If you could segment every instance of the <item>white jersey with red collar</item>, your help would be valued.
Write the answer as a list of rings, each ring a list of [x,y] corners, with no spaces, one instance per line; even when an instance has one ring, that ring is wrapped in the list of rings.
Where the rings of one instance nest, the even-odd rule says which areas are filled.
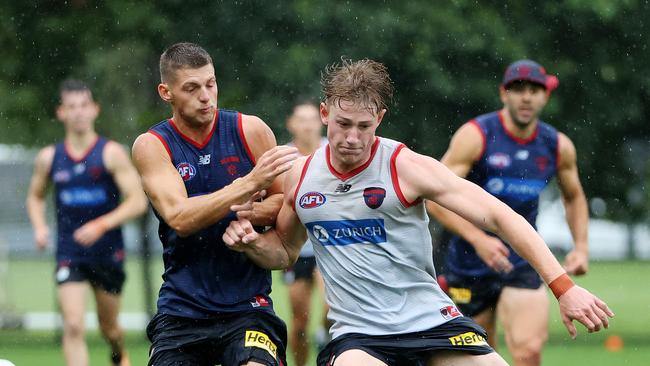
[[[419,199],[409,203],[401,192],[397,178],[395,159],[404,145],[391,139],[377,138],[372,147],[370,160],[347,174],[340,174],[331,166],[329,158],[329,144],[320,148],[306,161],[294,199],[295,209],[302,223],[306,226],[309,238],[313,245],[318,265],[326,284],[326,296],[330,309],[328,316],[334,323],[330,331],[334,338],[347,333],[359,333],[371,335],[399,334],[427,330],[461,315],[437,284],[433,263],[431,238],[428,228],[428,217],[423,203]]]

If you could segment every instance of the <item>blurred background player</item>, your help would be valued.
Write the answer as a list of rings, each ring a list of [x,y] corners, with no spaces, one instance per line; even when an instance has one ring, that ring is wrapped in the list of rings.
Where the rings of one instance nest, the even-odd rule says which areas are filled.
[[[569,226],[575,243],[575,249],[567,255],[564,267],[568,274],[579,275],[586,273],[588,266],[588,212],[586,199],[578,176],[575,147],[568,137],[539,119],[539,115],[546,104],[551,92],[558,84],[557,78],[546,74],[545,69],[534,61],[520,60],[508,66],[500,87],[500,98],[504,105],[501,110],[476,117],[461,127],[455,134],[441,162],[457,174],[475,183],[508,205],[535,227],[540,194],[553,177],[557,176]],[[548,297],[542,281],[534,269],[507,244],[494,235],[483,230],[428,201],[429,211],[447,228],[458,235],[451,240],[448,250],[445,275],[449,288],[449,294],[465,315],[471,316],[488,331],[490,343],[496,347],[496,319],[499,318],[504,328],[506,342],[516,365],[540,365],[541,353],[548,331]]]
[[[122,287],[125,280],[124,265],[124,246],[120,227],[123,223],[144,213],[147,207],[146,198],[142,190],[139,178],[125,150],[119,144],[98,135],[93,128],[101,107],[93,100],[91,91],[83,82],[76,80],[65,80],[60,87],[60,104],[56,111],[57,118],[63,123],[65,130],[64,142],[43,148],[37,156],[26,205],[33,228],[37,247],[44,250],[50,238],[45,212],[45,197],[48,186],[53,181],[57,220],[56,273],[58,299],[63,318],[63,349],[67,365],[88,365],[88,352],[84,337],[84,321],[86,296],[89,284],[94,293],[99,326],[102,334],[111,347],[111,358],[114,365],[128,365],[122,330],[118,323]]]
[[[285,282],[288,286],[289,298],[291,306],[292,317],[289,334],[289,343],[293,352],[295,365],[306,366],[310,348],[308,323],[310,319],[313,288],[318,288],[320,295],[322,318],[319,328],[314,332],[314,343],[319,351],[328,341],[327,329],[330,325],[327,320],[327,312],[328,308],[324,296],[324,286],[322,277],[317,268],[313,248],[310,241],[306,241],[300,253],[296,263],[285,271],[284,278]],[[322,124],[317,106],[313,101],[305,98],[297,102],[294,106],[291,114],[288,118],[286,126],[292,137],[292,141],[286,145],[296,147],[301,155],[306,156],[311,155],[318,148],[327,144],[327,138],[322,136]]]

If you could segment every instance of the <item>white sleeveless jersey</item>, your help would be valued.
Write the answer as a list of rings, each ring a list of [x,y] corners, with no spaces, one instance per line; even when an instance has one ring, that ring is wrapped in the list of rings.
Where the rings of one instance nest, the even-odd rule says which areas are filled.
[[[322,146],[306,161],[294,199],[295,209],[301,221],[306,227],[315,252],[318,265],[326,284],[326,298],[330,308],[328,318],[334,322],[330,332],[334,338],[347,333],[359,333],[371,335],[382,335],[415,332],[429,329],[461,315],[437,284],[433,263],[431,239],[428,228],[428,217],[422,201],[407,202],[399,189],[395,160],[403,144],[384,138],[377,138],[372,147],[371,157],[366,164],[346,174],[337,173],[329,162],[329,145]]]

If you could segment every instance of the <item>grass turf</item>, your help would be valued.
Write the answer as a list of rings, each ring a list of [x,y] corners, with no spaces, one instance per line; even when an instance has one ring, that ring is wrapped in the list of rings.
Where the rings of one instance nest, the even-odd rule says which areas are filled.
[[[647,329],[650,324],[650,292],[642,280],[650,277],[650,262],[593,262],[589,275],[577,279],[578,283],[596,293],[607,302],[617,315],[612,321],[610,329],[603,332],[588,335],[583,328],[579,328],[580,333],[577,340],[571,340],[559,319],[556,302],[552,302],[549,340],[543,355],[544,365],[563,365],[580,366],[619,365],[640,366],[650,364],[650,334]],[[18,312],[39,311],[54,311],[54,286],[52,278],[52,261],[16,259],[11,261],[10,266],[7,291],[14,306]],[[9,359],[17,365],[63,365],[63,360],[53,331],[6,331],[0,331],[0,358]],[[144,311],[140,262],[134,259],[127,264],[128,281],[124,293],[123,311]],[[126,338],[133,365],[145,365],[147,359],[148,343],[142,332],[130,332]],[[92,365],[108,364],[108,349],[96,332],[88,332],[88,342]],[[274,275],[274,289],[273,296],[277,312],[285,321],[289,321],[289,310],[285,287],[280,279],[280,275],[277,271]],[[613,335],[620,336],[625,344],[620,352],[610,352],[604,346],[606,338]],[[155,260],[152,271],[156,280],[154,287],[156,292],[160,282],[161,264]],[[509,360],[507,353],[502,346],[502,354]],[[93,303],[88,301],[89,309],[93,309]],[[313,354],[309,364],[314,364]]]

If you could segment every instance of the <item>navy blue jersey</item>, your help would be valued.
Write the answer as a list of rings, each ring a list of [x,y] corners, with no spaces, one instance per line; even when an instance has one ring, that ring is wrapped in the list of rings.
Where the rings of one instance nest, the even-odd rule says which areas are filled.
[[[228,249],[222,241],[222,236],[229,223],[237,217],[231,211],[226,218],[187,237],[181,237],[156,213],[160,221],[159,236],[163,245],[164,274],[158,302],[158,312],[188,318],[205,319],[220,313],[254,309],[273,310],[269,296],[271,289],[271,272],[255,265],[245,254]],[[219,109],[213,129],[204,142],[198,143],[183,135],[177,128],[172,120],[165,120],[153,127],[149,132],[157,136],[166,147],[173,164],[182,178],[189,197],[209,194],[219,190],[251,171],[255,162],[243,134],[241,113]]]
[[[111,174],[106,169],[103,159],[103,152],[108,140],[102,137],[98,137],[95,143],[81,159],[75,159],[70,156],[64,143],[60,143],[55,146],[55,152],[50,171],[50,177],[54,184],[57,224],[57,239],[56,258],[59,263],[65,263],[71,261],[89,262],[98,261],[108,261],[121,262],[124,254],[122,233],[120,228],[108,231],[90,247],[84,247],[73,239],[73,232],[86,223],[115,209],[120,204],[120,194]]]
[[[475,183],[505,203],[522,216],[535,228],[538,213],[539,197],[542,191],[556,174],[559,155],[558,146],[558,132],[548,124],[539,121],[536,129],[528,139],[521,139],[511,134],[505,127],[501,112],[494,112],[477,117],[469,122],[478,128],[483,137],[483,150],[481,156],[474,164],[466,179]],[[447,259],[448,268],[455,273],[470,276],[482,276],[493,272],[478,256],[471,244],[458,237],[454,237],[450,243]],[[527,262],[510,248],[509,260],[518,268]]]

